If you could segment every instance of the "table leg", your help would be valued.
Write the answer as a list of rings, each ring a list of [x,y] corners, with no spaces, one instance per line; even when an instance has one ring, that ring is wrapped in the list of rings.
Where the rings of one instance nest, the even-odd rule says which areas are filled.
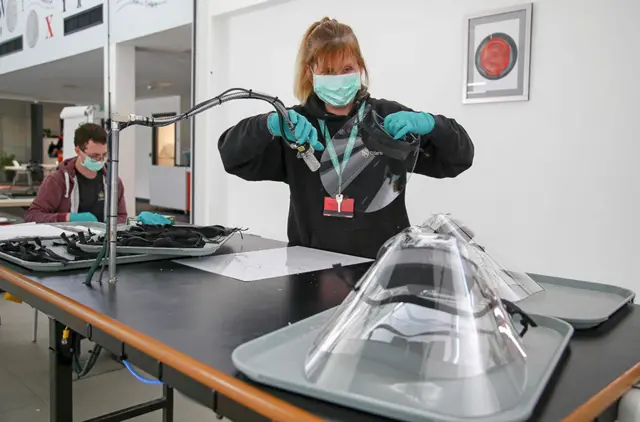
[[[73,422],[72,379],[72,370],[71,339],[64,344],[62,338],[65,326],[53,319],[49,319],[49,336],[50,396],[50,422]]]
[[[167,385],[168,384],[163,384],[163,396],[166,401],[165,406],[163,409],[163,417],[162,422],[173,422],[174,406],[174,393],[173,388]]]
[[[38,311],[35,307],[34,309],[34,320],[33,339],[33,343],[37,343],[38,323]]]

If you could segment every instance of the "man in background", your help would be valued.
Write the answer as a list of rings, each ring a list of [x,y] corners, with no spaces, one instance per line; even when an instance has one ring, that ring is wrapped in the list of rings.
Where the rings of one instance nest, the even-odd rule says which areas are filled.
[[[74,142],[76,157],[62,161],[56,170],[46,177],[40,187],[37,195],[25,215],[25,222],[47,223],[58,222],[104,222],[108,214],[106,197],[107,191],[107,174],[105,166],[107,155],[107,134],[101,126],[93,123],[84,123],[77,128],[74,135]],[[118,223],[125,223],[127,219],[127,214],[124,196],[124,187],[122,181],[118,179]]]

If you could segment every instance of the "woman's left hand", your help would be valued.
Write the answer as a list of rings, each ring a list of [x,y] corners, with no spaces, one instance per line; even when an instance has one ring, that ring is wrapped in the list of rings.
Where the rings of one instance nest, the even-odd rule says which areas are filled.
[[[400,111],[386,116],[384,120],[384,129],[395,139],[399,139],[409,133],[417,135],[425,135],[431,132],[435,125],[435,118],[430,114],[422,112]]]

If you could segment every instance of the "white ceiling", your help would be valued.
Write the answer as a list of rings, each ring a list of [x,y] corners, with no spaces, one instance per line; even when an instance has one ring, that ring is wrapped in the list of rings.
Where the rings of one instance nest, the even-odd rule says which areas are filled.
[[[103,66],[104,58],[102,48],[52,62],[5,74],[0,76],[0,98],[20,97],[47,102],[79,103],[88,104],[103,104]],[[128,43],[136,46],[136,98],[149,98],[172,95],[189,95],[191,91],[191,24],[181,27],[137,39]]]

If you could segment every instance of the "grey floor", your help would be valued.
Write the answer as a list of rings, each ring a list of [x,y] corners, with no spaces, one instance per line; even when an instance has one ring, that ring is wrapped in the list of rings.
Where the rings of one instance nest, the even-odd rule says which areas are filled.
[[[48,335],[48,319],[40,312],[37,344],[32,342],[34,311],[30,306],[6,301],[0,298],[0,422],[49,422]],[[85,378],[74,382],[74,421],[81,421],[160,397],[162,393],[161,386],[142,384],[131,376],[127,370],[104,353],[92,372]],[[176,392],[174,418],[175,422],[187,422],[216,421],[214,413]],[[130,420],[138,422],[160,422],[162,419],[160,411]]]

